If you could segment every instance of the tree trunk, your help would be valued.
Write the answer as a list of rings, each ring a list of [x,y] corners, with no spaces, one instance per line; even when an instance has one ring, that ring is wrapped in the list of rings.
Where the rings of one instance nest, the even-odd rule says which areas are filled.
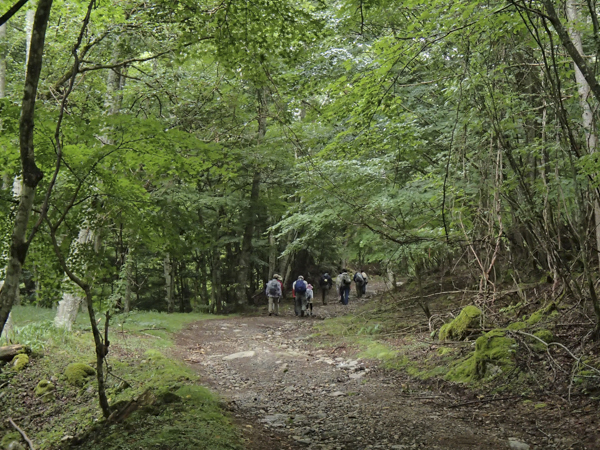
[[[212,312],[219,314],[222,312],[222,297],[221,274],[221,261],[219,248],[215,247],[212,252],[211,273],[211,280]]]
[[[6,40],[6,24],[0,25],[0,98],[4,98],[6,94]]]
[[[170,255],[167,253],[164,259],[164,268],[165,284],[167,309],[168,313],[172,313],[174,310],[174,302],[173,291],[174,286],[173,267],[172,263],[170,259]]]
[[[133,269],[133,265],[131,259],[131,250],[126,254],[125,267],[125,292],[123,304],[123,310],[126,314],[130,311],[131,307],[132,289]]]
[[[3,329],[18,292],[20,277],[30,243],[26,238],[27,228],[37,186],[43,176],[41,170],[36,166],[33,143],[34,119],[35,101],[43,59],[43,52],[47,25],[53,0],[40,0],[36,11],[31,42],[31,50],[25,82],[20,121],[20,152],[23,184],[12,232],[8,264],[6,268],[5,284],[0,292],[0,334]]]
[[[57,328],[64,328],[71,331],[72,326],[76,319],[83,297],[77,293],[78,289],[71,285],[67,276],[63,284],[69,291],[63,293],[62,299],[59,303],[54,323]],[[78,239],[74,242],[70,257],[71,259],[75,258],[81,246],[88,244],[94,241],[94,233],[88,228],[82,228],[79,232]]]
[[[25,68],[27,69],[28,62],[31,50],[31,42],[33,30],[34,21],[34,17],[35,13],[33,9],[26,10],[25,21],[26,43],[26,47]]]
[[[242,244],[238,266],[238,275],[237,298],[238,304],[246,304],[251,302],[252,293],[249,288],[249,282],[252,272],[251,256],[252,250],[252,239],[254,232],[254,225],[260,188],[260,174],[257,169],[253,175],[250,199],[247,216],[247,220],[243,235]]]
[[[278,250],[277,242],[276,241],[274,232],[271,230],[269,233],[269,263],[268,272],[269,272],[267,277],[270,279],[275,272],[277,264]]]
[[[590,104],[591,98],[591,92],[590,87],[579,67],[574,64],[576,82],[578,87],[580,105],[582,112],[582,123],[584,130],[587,150],[590,154],[596,152],[598,141],[596,133],[594,131],[594,113]],[[566,7],[567,15],[569,22],[568,32],[574,46],[579,53],[584,57],[581,35],[576,26],[581,22],[580,14],[575,0],[567,0]],[[592,195],[594,207],[595,229],[596,247],[599,265],[600,263],[600,205],[596,196]]]

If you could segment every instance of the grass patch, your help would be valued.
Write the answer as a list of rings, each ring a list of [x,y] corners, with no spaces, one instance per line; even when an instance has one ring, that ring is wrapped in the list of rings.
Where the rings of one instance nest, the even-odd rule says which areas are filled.
[[[80,314],[71,331],[57,330],[53,325],[54,310],[31,307],[18,307],[14,309],[15,341],[33,346],[34,352],[29,365],[19,373],[5,367],[0,374],[0,384],[10,383],[1,391],[3,416],[17,418],[40,450],[68,447],[68,441],[60,441],[67,436],[78,436],[97,428],[98,432],[92,432],[79,447],[94,450],[107,449],[132,450],[141,448],[168,449],[182,449],[193,448],[210,450],[241,449],[241,438],[222,410],[219,399],[207,389],[199,385],[198,376],[180,361],[168,358],[164,350],[173,345],[173,334],[192,322],[217,317],[205,314],[167,314],[155,312],[136,312],[118,315],[111,319],[109,363],[112,375],[107,376],[107,394],[110,406],[119,409],[130,400],[143,396],[153,399],[122,422],[103,429],[101,425],[103,420],[97,398],[97,384],[94,376],[84,380],[82,385],[75,386],[68,383],[65,370],[70,363],[83,363],[95,367],[95,356],[92,336],[87,314]],[[41,380],[48,380],[54,387],[51,398],[36,395],[36,388]],[[0,424],[0,438],[9,431]]]

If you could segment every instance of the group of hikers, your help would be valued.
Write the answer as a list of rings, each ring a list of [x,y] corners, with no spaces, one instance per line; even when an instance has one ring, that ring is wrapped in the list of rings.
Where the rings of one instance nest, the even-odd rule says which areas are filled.
[[[349,299],[349,295],[352,282],[355,283],[357,294],[359,298],[366,294],[366,288],[369,279],[366,273],[362,270],[357,271],[352,278],[347,269],[342,269],[336,279],[336,285],[340,303],[347,306]],[[294,308],[296,316],[313,315],[313,307],[314,289],[312,285],[306,281],[301,274],[294,282],[292,286],[292,296],[294,299]],[[283,280],[280,274],[274,274],[272,279],[267,283],[265,292],[268,298],[268,310],[269,316],[274,315],[279,316],[279,304],[283,295]],[[321,291],[323,305],[326,305],[327,294],[333,286],[333,278],[326,272],[319,278],[319,287]]]

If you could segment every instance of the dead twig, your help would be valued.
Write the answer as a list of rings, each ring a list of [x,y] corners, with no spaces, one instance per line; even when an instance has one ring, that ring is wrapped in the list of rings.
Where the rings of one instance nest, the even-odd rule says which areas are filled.
[[[35,448],[32,442],[24,431],[18,426],[16,424],[12,419],[13,418],[8,418],[8,421],[15,430],[18,431],[29,446],[31,450],[35,450]]]
[[[449,408],[452,408],[464,406],[474,404],[484,403],[488,403],[497,401],[508,400],[518,398],[522,398],[522,396],[520,395],[515,395],[515,396],[487,399],[483,399],[466,402],[458,404],[446,406]]]
[[[162,327],[158,327],[156,328],[146,328],[138,330],[136,331],[147,331],[162,330],[166,330],[166,328]]]

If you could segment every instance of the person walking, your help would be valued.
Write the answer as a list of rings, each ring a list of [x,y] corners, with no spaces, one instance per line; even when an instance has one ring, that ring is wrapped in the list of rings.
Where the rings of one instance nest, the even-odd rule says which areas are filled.
[[[353,280],[355,283],[356,290],[357,292],[357,296],[358,298],[362,297],[362,296],[364,292],[364,279],[363,279],[361,271],[359,271],[354,274]]]
[[[300,275],[296,281],[295,280],[292,287],[294,295],[294,307],[296,316],[304,316],[306,309],[306,298],[307,284],[305,280],[304,282],[304,277]]]
[[[313,316],[313,299],[314,295],[313,286],[309,283],[307,286],[306,294],[307,310],[307,314],[311,316]]]
[[[266,286],[266,294],[268,298],[268,311],[270,316],[274,314],[277,316],[279,315],[279,303],[282,296],[282,285],[280,282],[279,278],[282,278],[278,274],[274,274],[273,279],[268,282]]]
[[[347,269],[342,269],[342,272],[338,276],[337,282],[338,292],[340,296],[340,302],[344,305],[348,305],[349,294],[352,280],[349,274]]]
[[[333,284],[333,281],[330,275],[326,272],[320,277],[319,282],[319,286],[321,290],[322,295],[322,299],[323,305],[327,305],[326,300],[327,295]]]
[[[366,290],[369,279],[365,271],[363,270],[361,274],[364,281],[363,288],[363,295],[367,294],[366,293]]]

